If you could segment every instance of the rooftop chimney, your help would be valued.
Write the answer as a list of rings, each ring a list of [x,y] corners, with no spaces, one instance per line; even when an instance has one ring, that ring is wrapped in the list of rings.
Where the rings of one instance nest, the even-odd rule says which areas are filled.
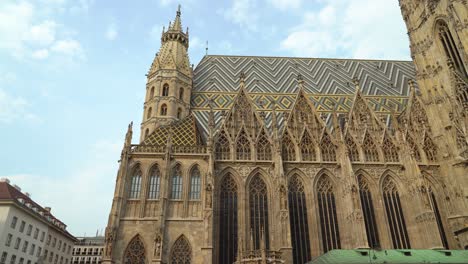
[[[14,184],[13,187],[19,191],[21,192],[21,189],[18,185]]]
[[[51,207],[45,207],[45,209],[44,207],[45,211],[47,211],[49,214],[51,211]]]
[[[31,197],[31,194],[28,192],[23,193],[28,197]]]
[[[6,182],[8,185],[10,182],[11,181],[7,178],[2,178],[1,177],[0,182]]]

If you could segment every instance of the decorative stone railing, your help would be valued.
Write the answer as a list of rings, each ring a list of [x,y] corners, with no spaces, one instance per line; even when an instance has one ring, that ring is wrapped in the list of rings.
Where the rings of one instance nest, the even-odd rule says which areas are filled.
[[[261,264],[266,263],[271,264],[269,263],[276,264],[285,263],[281,256],[281,252],[279,251],[263,250],[252,250],[246,252],[242,255],[241,260],[237,260],[234,264]]]
[[[131,145],[131,153],[164,153],[166,149],[166,146],[158,145],[153,146],[147,145]]]
[[[131,145],[130,149],[131,153],[165,153],[166,149],[166,146],[160,145]],[[186,154],[184,153],[191,154],[204,154],[208,151],[207,150],[206,146],[172,146],[171,151],[172,153],[179,154],[181,153]]]
[[[198,154],[204,154],[208,151],[207,150],[205,146],[173,146],[172,148],[172,152],[175,153],[181,153]]]

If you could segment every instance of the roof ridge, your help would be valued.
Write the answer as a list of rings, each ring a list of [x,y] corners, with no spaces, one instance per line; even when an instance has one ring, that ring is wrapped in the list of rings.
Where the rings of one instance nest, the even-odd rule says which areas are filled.
[[[333,60],[358,61],[379,62],[399,62],[410,63],[414,62],[411,60],[407,60],[387,59],[368,59],[338,58],[327,58],[313,57],[309,57],[279,56],[270,56],[248,55],[229,55],[215,54],[212,54],[208,55],[204,55],[200,61],[200,62],[204,60],[206,56],[207,57],[224,57],[245,58],[262,58],[283,59],[306,59],[327,60]]]

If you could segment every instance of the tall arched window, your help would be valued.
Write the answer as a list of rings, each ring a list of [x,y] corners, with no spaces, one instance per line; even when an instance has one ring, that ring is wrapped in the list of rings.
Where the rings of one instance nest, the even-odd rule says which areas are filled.
[[[170,264],[191,264],[192,257],[192,253],[191,249],[190,244],[186,238],[184,237],[186,236],[182,236],[177,239],[172,247],[170,257]]]
[[[373,201],[368,182],[363,175],[358,175],[357,179],[358,179],[360,199],[361,203],[362,210],[363,212],[367,238],[368,242],[370,248],[380,248],[380,244],[376,218],[375,217]]]
[[[356,144],[350,135],[347,135],[346,138],[345,142],[349,153],[349,157],[352,162],[356,162],[360,161],[359,153],[358,148]]]
[[[167,106],[168,105],[164,104],[161,106],[160,115],[162,116],[166,116],[167,114]]]
[[[219,228],[219,259],[218,263],[234,263],[236,260],[238,246],[238,187],[231,174],[230,173],[223,178],[220,189],[219,219],[220,223]]]
[[[177,113],[177,117],[179,120],[182,116],[182,109],[180,108],[178,108]]]
[[[147,119],[150,119],[152,115],[152,109],[150,106],[147,112]]]
[[[148,188],[148,199],[157,199],[159,198],[160,188],[160,171],[158,166],[156,164],[155,167],[154,165],[150,171],[150,174]]]
[[[382,147],[383,147],[383,151],[385,162],[399,162],[399,157],[398,152],[396,147],[388,137],[389,136],[385,136]]]
[[[250,160],[251,158],[251,151],[250,142],[245,131],[245,130],[242,129],[238,137],[236,145],[236,159],[239,160]]]
[[[447,238],[443,224],[442,219],[435,195],[431,186],[430,188],[429,186],[427,195],[429,195],[429,199],[431,203],[431,206],[435,216],[438,227],[438,229],[441,239],[443,245],[445,249],[449,249],[448,241]]]
[[[302,138],[300,145],[301,154],[303,162],[304,161],[315,161],[316,159],[315,147],[313,143],[312,139],[310,135],[307,131],[305,131]]]
[[[323,136],[320,146],[322,158],[323,161],[327,161],[332,162],[337,160],[336,157],[336,147],[331,140],[330,136],[326,133]]]
[[[197,165],[194,169],[193,167],[190,178],[190,192],[189,194],[190,200],[200,200],[201,184],[201,177],[199,169]]]
[[[366,135],[363,142],[363,149],[366,163],[367,162],[378,162],[379,160],[379,155],[377,147],[369,134],[366,134]]]
[[[182,100],[183,100],[184,94],[184,89],[181,87],[179,91],[179,99]]]
[[[165,97],[169,95],[169,86],[167,83],[163,85],[162,96],[166,96]]]
[[[391,236],[394,249],[407,249],[411,248],[407,230],[404,216],[401,204],[398,190],[394,182],[388,176],[383,183],[383,195],[387,217],[390,228]]]
[[[426,135],[426,136],[424,140],[424,144],[423,149],[426,155],[427,160],[430,162],[436,162],[437,160],[437,149],[435,145],[430,137]]]
[[[124,263],[139,264],[146,264],[146,259],[145,248],[140,236],[135,236],[130,242],[127,246],[127,247],[124,253]]]
[[[152,87],[151,87],[149,99],[152,99],[154,96],[154,90],[155,90],[154,86]]]
[[[229,160],[231,159],[230,146],[229,139],[228,141],[227,135],[223,129],[220,134],[217,141],[215,148],[215,155],[216,159],[221,160]]]
[[[320,222],[322,241],[322,246],[325,253],[333,249],[337,249],[341,248],[340,236],[339,231],[336,208],[336,204],[334,194],[333,186],[330,179],[327,175],[323,175],[320,179],[317,184],[317,197],[319,212]]]
[[[407,135],[406,140],[408,145],[410,149],[410,150],[414,156],[414,157],[417,162],[421,162],[422,161],[420,151],[419,153],[419,149],[417,145],[414,141],[412,137],[409,135]]]
[[[439,20],[437,26],[437,28],[440,40],[447,57],[453,62],[455,69],[460,73],[464,75],[462,76],[468,77],[466,69],[461,56],[458,48],[456,42],[453,37],[448,26],[445,21]]]
[[[272,159],[272,155],[271,144],[266,135],[264,131],[262,129],[262,133],[261,133],[257,143],[257,160],[270,160]]]
[[[294,144],[291,139],[287,131],[285,134],[283,138],[282,147],[282,154],[283,160],[288,161],[295,161],[296,159],[296,153]]]
[[[289,217],[290,221],[291,235],[293,251],[293,263],[297,264],[301,263],[305,263],[311,260],[310,243],[306,199],[304,190],[304,186],[298,175],[295,174],[289,179],[288,192]]]
[[[130,188],[129,197],[131,199],[136,199],[140,198],[141,186],[142,173],[139,167],[135,169],[131,178]]]
[[[253,243],[254,249],[260,249],[261,239],[264,240],[266,249],[269,249],[269,235],[268,212],[268,196],[266,184],[264,182],[261,178],[259,174],[256,174],[253,178],[249,186],[249,192],[250,226],[251,236],[253,239]]]
[[[180,164],[178,164],[172,169],[172,173],[171,192],[171,199],[181,199],[182,197],[182,174]]]
[[[149,134],[149,130],[148,127],[145,131],[145,137],[144,135],[145,139]]]

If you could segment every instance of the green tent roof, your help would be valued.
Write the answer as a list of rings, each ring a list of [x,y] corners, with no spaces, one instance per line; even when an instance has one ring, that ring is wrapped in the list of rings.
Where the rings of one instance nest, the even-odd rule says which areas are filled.
[[[357,250],[332,250],[308,263],[311,264],[341,264],[339,263],[354,264],[375,263],[382,264],[400,264],[423,263],[438,263],[445,264],[468,263],[468,251],[462,250],[384,250],[362,249]]]

